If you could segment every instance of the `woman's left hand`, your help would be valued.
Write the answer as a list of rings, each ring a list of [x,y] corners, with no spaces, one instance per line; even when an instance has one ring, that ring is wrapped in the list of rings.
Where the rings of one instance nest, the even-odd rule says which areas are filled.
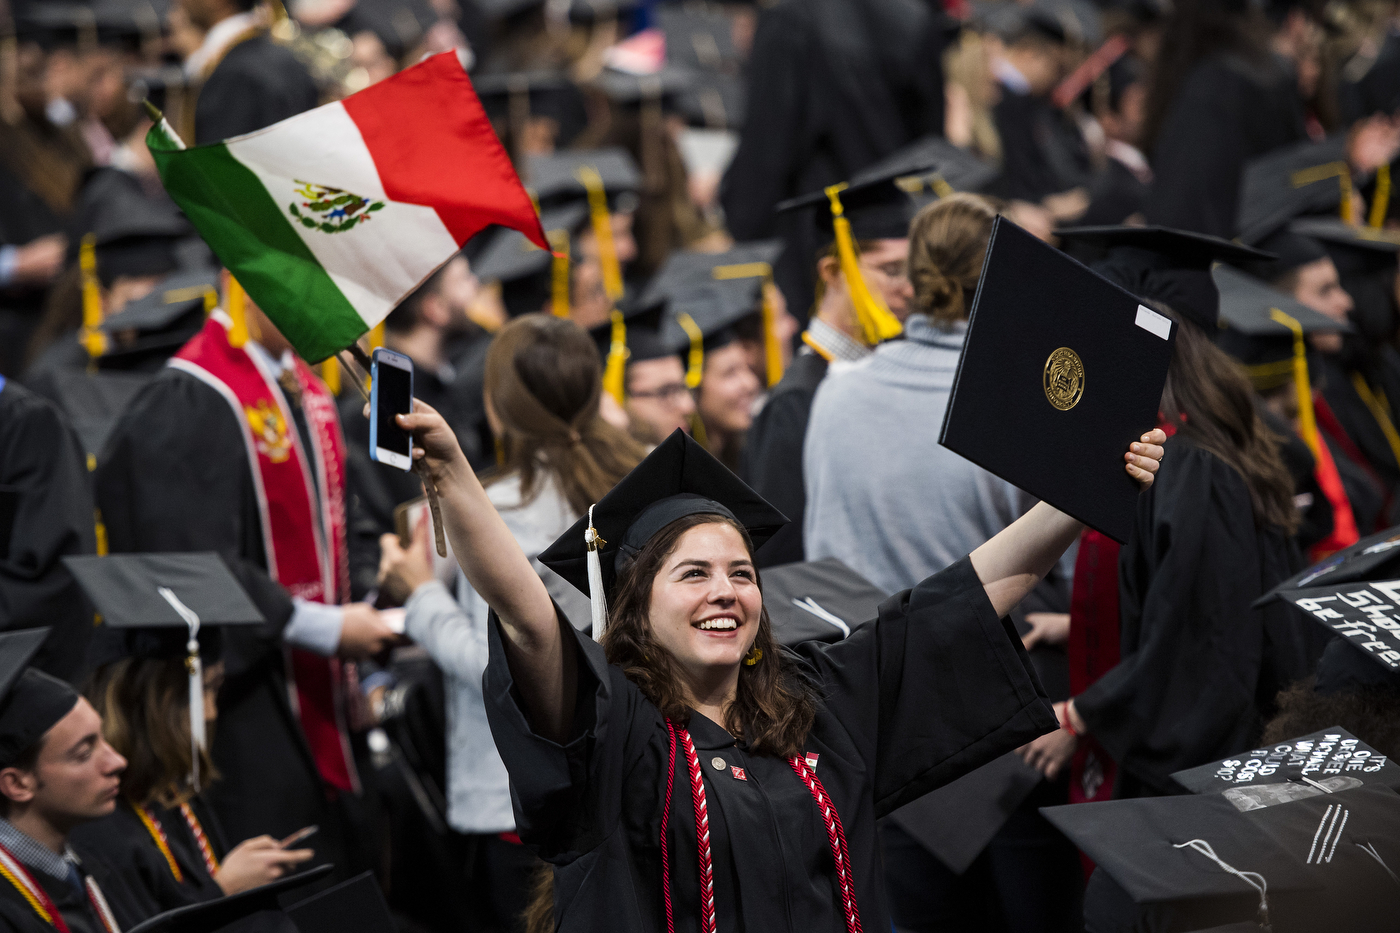
[[[1152,485],[1165,453],[1163,445],[1168,437],[1160,428],[1156,428],[1143,435],[1140,442],[1135,442],[1130,445],[1129,451],[1125,453],[1125,469],[1130,476],[1140,484],[1142,490],[1146,490]]]

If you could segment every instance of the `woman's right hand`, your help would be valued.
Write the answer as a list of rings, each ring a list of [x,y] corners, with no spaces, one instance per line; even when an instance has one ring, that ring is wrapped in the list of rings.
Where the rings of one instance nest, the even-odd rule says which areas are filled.
[[[232,849],[225,857],[214,879],[225,895],[231,895],[272,882],[286,874],[287,870],[312,858],[315,851],[309,848],[290,850],[284,849],[279,841],[270,836],[264,835],[244,841]]]
[[[417,469],[425,469],[436,483],[453,470],[468,465],[454,433],[440,414],[430,406],[420,400],[414,399],[414,412],[397,416],[397,425],[412,434],[413,442],[412,455]]]

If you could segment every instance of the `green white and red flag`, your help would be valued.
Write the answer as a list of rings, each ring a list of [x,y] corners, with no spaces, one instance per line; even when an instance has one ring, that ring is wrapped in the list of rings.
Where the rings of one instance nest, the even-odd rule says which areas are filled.
[[[542,248],[549,248],[535,209],[497,137],[456,54],[445,51],[352,96],[219,144],[186,149],[162,119],[146,139],[166,189],[220,260],[305,359],[317,363],[352,344],[483,228],[493,223],[518,230]]]

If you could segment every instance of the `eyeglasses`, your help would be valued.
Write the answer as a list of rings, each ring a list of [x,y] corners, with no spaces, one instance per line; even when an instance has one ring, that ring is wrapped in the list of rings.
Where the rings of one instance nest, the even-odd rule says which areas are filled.
[[[628,392],[628,397],[643,399],[656,399],[668,405],[674,405],[680,401],[681,397],[689,393],[690,389],[682,382],[677,382],[663,385],[653,390]]]

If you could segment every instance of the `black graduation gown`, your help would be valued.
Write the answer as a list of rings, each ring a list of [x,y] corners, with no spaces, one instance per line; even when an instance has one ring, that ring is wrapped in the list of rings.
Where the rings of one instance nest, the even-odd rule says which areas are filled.
[[[760,569],[804,560],[802,521],[805,505],[805,492],[802,454],[813,399],[830,363],[813,351],[798,354],[779,382],[771,391],[763,407],[750,427],[742,453],[740,474],[751,487],[786,515],[791,521],[759,549],[756,556]]]
[[[268,621],[264,626],[233,628],[223,634],[224,685],[219,695],[219,720],[210,751],[223,778],[206,791],[207,800],[231,838],[241,840],[266,833],[281,838],[309,824],[320,825],[313,865],[332,861],[348,877],[367,861],[360,834],[343,811],[352,798],[344,794],[331,804],[290,703],[281,633],[294,609],[286,591],[267,576],[257,498],[242,431],[226,400],[213,388],[177,369],[168,368],[141,391],[118,422],[98,463],[97,497],[105,519],[111,552],[219,551]]]
[[[1255,527],[1249,491],[1241,475],[1221,460],[1179,435],[1168,442],[1166,457],[1153,486],[1140,498],[1135,526],[1119,562],[1121,661],[1074,700],[1095,738],[1120,765],[1116,796],[1173,793],[1169,774],[1254,747],[1278,691],[1309,674],[1322,647],[1306,619],[1280,600],[1256,611],[1250,605],[1266,591],[1301,568],[1295,552],[1281,531]]]
[[[1109,158],[1104,169],[1092,178],[1088,186],[1090,204],[1084,215],[1076,221],[1076,225],[1088,226],[1115,225],[1123,224],[1130,216],[1143,214],[1150,189],[1150,185],[1139,178],[1128,166],[1114,158]]]
[[[1082,143],[1064,125],[1064,117],[1044,98],[1017,92],[1001,85],[1000,99],[994,108],[993,115],[1003,148],[1003,172],[992,188],[994,193],[1007,198],[1038,202],[1048,195],[1065,191],[1088,181],[1087,153]]]
[[[775,280],[795,315],[804,320],[813,299],[812,258],[819,246],[808,210],[776,216],[778,202],[845,180],[913,139],[943,132],[944,95],[941,62],[947,20],[935,5],[915,0],[786,0],[761,10],[747,67],[745,128],[719,193],[729,230],[740,242],[781,236],[788,245],[775,267]]]
[[[288,49],[277,44],[265,35],[258,35],[233,45],[200,88],[195,109],[195,143],[201,145],[217,142],[262,128],[317,106],[320,100],[315,84],[307,70]]]
[[[70,847],[79,858],[79,871],[96,881],[118,926],[123,930],[129,930],[150,916],[139,894],[126,886],[123,880],[100,855],[88,851],[71,839]],[[59,912],[71,933],[105,933],[105,927],[91,904],[85,891],[79,891],[66,879],[55,878],[42,871],[26,865],[26,869],[31,878],[41,886]],[[0,879],[0,933],[54,933],[55,928],[43,920],[8,880]]]
[[[1200,61],[1185,78],[1160,127],[1152,154],[1154,180],[1145,209],[1146,222],[1230,238],[1234,236],[1245,162],[1282,146],[1307,139],[1303,108],[1292,72],[1274,60],[1252,63],[1235,54],[1221,53]]]
[[[177,881],[164,855],[133,808],[125,799],[121,799],[111,816],[79,826],[72,836],[85,853],[94,854],[121,875],[124,890],[134,893],[147,917],[156,914],[223,896],[222,890],[207,871],[192,834],[179,811],[157,806],[150,808],[166,835],[167,844],[181,872],[181,879]],[[209,829],[211,821],[201,812],[201,821],[218,855],[224,854]]]
[[[96,546],[92,491],[83,451],[62,413],[52,404],[13,382],[5,382],[0,390],[0,487],[19,490],[18,510],[8,540],[0,539],[0,630],[48,626],[55,627],[33,663],[42,670],[75,682],[84,675],[84,657],[93,622],[82,594],[61,561],[63,556],[94,553]]]
[[[997,618],[968,558],[881,604],[879,618],[837,644],[803,643],[789,657],[821,697],[805,749],[843,822],[862,923],[870,931],[890,929],[876,835],[878,817],[1057,726],[1013,627]],[[555,866],[555,917],[559,930],[655,931],[664,928],[659,832],[667,785],[668,735],[661,714],[618,669],[607,664],[601,647],[561,621],[564,638],[577,640],[579,686],[574,739],[563,747],[533,734],[516,699],[498,624],[493,622],[484,690],[492,734],[510,773],[517,825],[522,839]],[[817,932],[846,930],[824,823],[807,788],[783,759],[759,755],[699,714],[688,721],[703,772],[714,861],[715,899],[719,930]],[[683,752],[678,752],[669,823],[676,930],[698,930],[698,878],[695,824]],[[746,768],[746,781],[736,778],[734,765]]]

